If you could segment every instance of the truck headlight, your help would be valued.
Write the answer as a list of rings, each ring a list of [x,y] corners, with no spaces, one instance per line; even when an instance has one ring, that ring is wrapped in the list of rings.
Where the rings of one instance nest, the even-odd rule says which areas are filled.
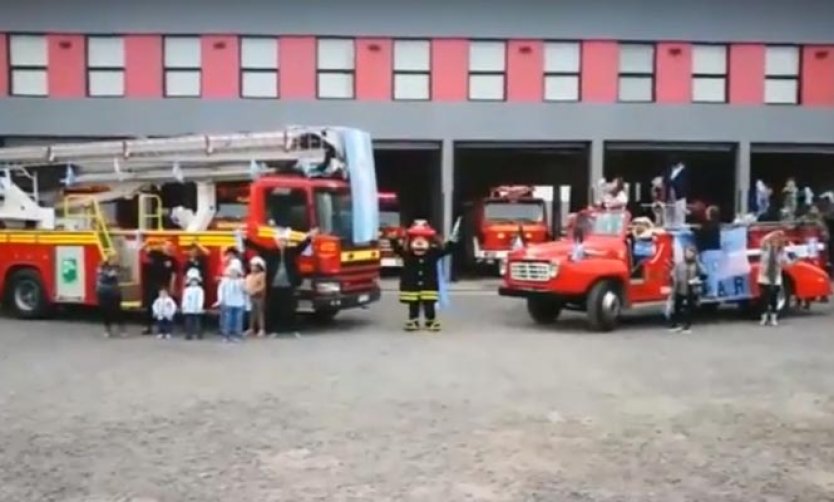
[[[498,239],[503,239],[507,236],[503,233],[498,233],[497,236]]]
[[[558,274],[559,268],[559,263],[557,262],[552,262],[551,261],[549,270],[550,276],[551,279],[555,278]]]
[[[315,287],[317,293],[326,294],[334,294],[340,292],[340,284],[337,282],[318,282]]]

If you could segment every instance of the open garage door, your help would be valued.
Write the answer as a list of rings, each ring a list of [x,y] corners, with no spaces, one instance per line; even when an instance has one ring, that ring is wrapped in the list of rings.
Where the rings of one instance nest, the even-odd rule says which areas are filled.
[[[401,141],[374,141],[374,151],[378,192],[396,194],[398,200],[402,224],[406,226],[416,219],[426,219],[436,228],[442,228],[443,217],[442,212],[441,165],[441,142]]]
[[[687,198],[689,202],[699,201],[707,205],[717,205],[721,210],[722,219],[730,221],[734,218],[736,199],[735,178],[737,159],[735,145],[728,144],[676,143],[631,143],[607,142],[605,146],[604,167],[604,175],[608,180],[621,176],[630,187],[630,210],[635,214],[651,216],[651,211],[647,205],[651,202],[651,182],[653,178],[664,175],[671,166],[677,162],[682,162],[687,166],[690,193]]]
[[[572,143],[460,142],[455,144],[454,157],[454,189],[453,204],[455,216],[465,216],[462,239],[466,243],[474,243],[481,229],[473,214],[494,188],[513,185],[550,187],[554,195],[558,194],[560,186],[570,186],[570,206],[573,211],[587,204],[589,161],[589,145],[585,143]],[[492,265],[481,260],[480,265],[476,256],[480,250],[472,249],[473,246],[461,246],[454,261],[456,272],[493,274]],[[506,238],[519,232],[514,230],[503,234]]]
[[[778,195],[784,186],[788,178],[794,178],[800,188],[808,187],[817,195],[834,190],[834,145],[803,145],[753,144],[751,148],[751,188],[757,180],[761,180],[771,187],[777,196],[773,201],[779,203]]]

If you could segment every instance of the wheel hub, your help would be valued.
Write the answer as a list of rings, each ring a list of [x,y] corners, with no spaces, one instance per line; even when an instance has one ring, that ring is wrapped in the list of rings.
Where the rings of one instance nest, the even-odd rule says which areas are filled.
[[[612,318],[616,318],[619,314],[620,306],[620,301],[618,295],[611,291],[607,291],[603,297],[602,302],[603,309],[606,315]]]
[[[31,281],[25,281],[20,283],[19,283],[15,290],[14,298],[16,306],[18,310],[30,312],[34,310],[37,306],[37,295],[38,289],[36,284]]]

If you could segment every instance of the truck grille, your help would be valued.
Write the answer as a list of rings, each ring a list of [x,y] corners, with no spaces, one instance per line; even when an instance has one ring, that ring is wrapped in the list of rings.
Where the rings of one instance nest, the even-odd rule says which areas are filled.
[[[514,280],[522,281],[543,282],[550,280],[550,263],[542,262],[520,261],[522,262],[512,262],[510,265],[510,278]]]

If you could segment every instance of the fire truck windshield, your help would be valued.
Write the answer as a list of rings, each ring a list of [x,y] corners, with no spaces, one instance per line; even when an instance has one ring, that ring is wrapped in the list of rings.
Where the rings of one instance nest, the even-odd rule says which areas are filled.
[[[285,227],[300,231],[307,231],[311,228],[308,216],[308,208],[307,195],[306,190],[285,188],[278,188],[266,192],[266,199],[267,223],[273,227]]]
[[[540,201],[488,201],[484,206],[484,217],[487,221],[498,222],[521,222],[536,223],[544,221],[544,204]]]
[[[353,236],[353,222],[352,199],[350,193],[347,189],[342,190],[330,189],[316,189],[314,193],[316,217],[319,228],[322,233],[338,237],[344,242],[352,242]]]
[[[602,212],[594,213],[588,216],[587,228],[590,228],[589,233],[594,235],[611,236],[618,236],[622,233],[625,220],[625,213],[621,211],[614,211],[610,212]]]

